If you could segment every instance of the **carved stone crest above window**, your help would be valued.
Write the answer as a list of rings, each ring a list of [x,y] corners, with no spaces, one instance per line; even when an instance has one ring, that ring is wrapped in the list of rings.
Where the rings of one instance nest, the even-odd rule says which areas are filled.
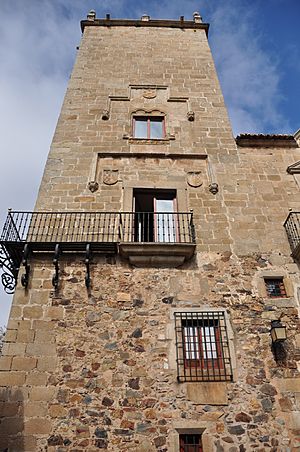
[[[182,104],[184,106],[186,118],[190,121],[194,121],[195,117],[195,114],[192,108],[191,101],[187,95],[175,95],[171,94],[169,85],[156,85],[142,84],[138,85],[130,84],[124,94],[125,95],[119,95],[110,94],[107,99],[107,102],[101,114],[102,120],[109,120],[111,115],[112,105],[115,102],[132,102],[135,106],[137,101],[140,102],[144,99],[147,104],[151,104],[151,101],[155,99],[154,103],[161,105],[165,105],[168,103]]]
[[[117,169],[103,169],[103,173],[102,179],[104,184],[109,185],[113,185],[117,183],[118,181],[119,170]]]
[[[143,92],[143,97],[146,99],[151,99],[156,98],[157,95],[155,90],[152,90],[148,89]]]
[[[200,187],[203,183],[202,173],[199,169],[199,171],[191,171],[187,173],[187,181],[188,185],[194,188]]]

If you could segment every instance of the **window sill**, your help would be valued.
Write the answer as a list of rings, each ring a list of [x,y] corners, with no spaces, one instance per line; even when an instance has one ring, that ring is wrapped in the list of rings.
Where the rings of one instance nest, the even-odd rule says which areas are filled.
[[[266,300],[266,304],[268,305],[275,306],[279,308],[292,308],[298,306],[294,297],[267,297]]]
[[[195,403],[203,405],[209,404],[210,405],[228,405],[227,384],[231,382],[211,382],[192,383],[186,383],[187,399]]]
[[[174,135],[170,135],[164,138],[157,139],[137,138],[131,136],[125,135],[123,135],[123,139],[127,139],[130,145],[131,144],[161,144],[168,143],[171,141],[175,140],[175,136]]]

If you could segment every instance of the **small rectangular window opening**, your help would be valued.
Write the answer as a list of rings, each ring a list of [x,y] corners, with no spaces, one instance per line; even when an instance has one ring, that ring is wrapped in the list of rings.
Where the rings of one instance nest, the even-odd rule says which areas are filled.
[[[202,452],[202,447],[201,434],[180,434],[179,436],[180,452]]]
[[[283,278],[267,278],[263,281],[265,281],[266,290],[269,297],[274,298],[279,297],[279,298],[283,297],[287,297],[287,296],[283,280]]]
[[[161,139],[165,138],[166,133],[165,132],[165,120],[163,116],[135,116],[133,119],[133,138],[150,139]]]
[[[178,380],[182,382],[185,381],[228,381],[232,380],[232,370],[225,317],[223,312],[175,312],[176,343],[177,359]]]

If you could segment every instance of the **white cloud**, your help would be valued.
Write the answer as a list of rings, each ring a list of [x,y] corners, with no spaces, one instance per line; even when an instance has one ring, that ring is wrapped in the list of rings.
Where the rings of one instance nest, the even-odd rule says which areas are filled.
[[[1,97],[0,108],[0,133],[1,139],[0,158],[1,166],[0,191],[0,227],[2,227],[8,206],[18,210],[29,210],[33,208],[44,166],[73,62],[81,35],[79,21],[86,17],[87,12],[94,7],[95,0],[30,0],[1,0],[0,5],[1,26],[0,31],[0,59],[1,63],[0,80]],[[6,324],[11,297],[6,296],[0,283],[0,325]],[[102,0],[100,11],[104,17],[105,7],[117,12],[122,10],[124,0]]]
[[[289,129],[288,121],[279,113],[279,104],[282,99],[282,95],[280,91],[280,63],[278,57],[268,54],[263,47],[263,37],[256,34],[253,24],[257,18],[258,11],[247,2],[231,0],[220,6],[214,8],[215,1],[211,7],[212,13],[212,19],[211,40],[213,52],[218,70],[219,76],[235,134],[236,133],[247,132],[275,132],[279,133]]]
[[[0,79],[1,92],[0,115],[0,127],[1,143],[0,158],[2,168],[0,182],[0,191],[2,195],[0,202],[0,217],[2,225],[8,207],[12,207],[17,210],[28,210],[33,208],[39,182],[54,129],[66,84],[67,61],[71,65],[73,51],[70,47],[70,42],[59,43],[58,30],[53,11],[47,7],[45,11],[47,19],[41,17],[41,11],[33,9],[34,2],[28,7],[18,1],[15,9],[7,2],[3,2],[0,7],[2,19],[2,25],[0,33],[1,44],[0,53],[1,64]],[[10,301],[10,297],[5,296],[1,286],[1,307],[0,324],[6,323]],[[47,31],[43,32],[43,25],[46,21],[45,27]]]

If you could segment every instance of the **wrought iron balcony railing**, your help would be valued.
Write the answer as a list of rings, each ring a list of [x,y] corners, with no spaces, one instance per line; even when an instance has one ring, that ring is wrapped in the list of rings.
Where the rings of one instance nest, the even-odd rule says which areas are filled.
[[[125,212],[120,214],[120,242],[149,243],[166,243],[170,244],[175,243],[195,243],[195,238],[192,213],[155,212]]]
[[[296,259],[300,260],[300,212],[290,212],[284,224],[284,225],[288,238],[292,252],[292,256]]]
[[[155,243],[172,245],[173,244],[195,244],[195,238],[192,212],[185,213],[155,212],[15,212],[9,211],[0,238],[0,267],[3,271],[2,282],[7,291],[13,292],[21,262],[26,269],[25,278],[22,282],[26,286],[28,282],[29,266],[27,261],[30,253],[55,251],[54,260],[58,261],[58,257],[61,252],[69,252],[86,251],[86,264],[89,264],[91,252],[116,253],[120,243],[142,243],[146,244]]]
[[[114,243],[118,241],[118,233],[119,213],[113,212],[9,212],[5,222],[1,237],[1,242],[22,242],[31,243],[32,247],[40,250],[44,249],[47,250],[52,248],[51,244],[62,243],[72,249],[75,244],[88,243],[100,244],[107,243]]]

